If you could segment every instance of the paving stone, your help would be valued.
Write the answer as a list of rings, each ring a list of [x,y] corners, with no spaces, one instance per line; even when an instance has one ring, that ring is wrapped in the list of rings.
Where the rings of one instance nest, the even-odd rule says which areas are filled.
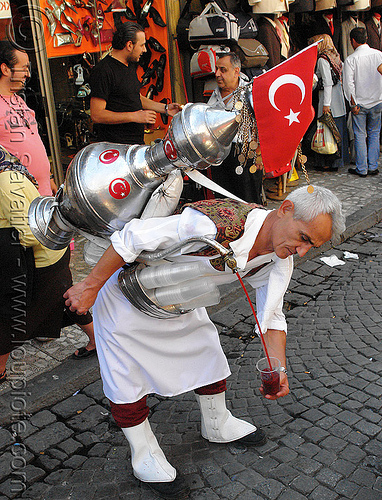
[[[248,470],[244,470],[246,471],[241,472],[236,475],[236,480],[240,482],[245,486],[249,488],[254,488],[257,484],[261,483],[264,479],[261,475],[254,471]]]
[[[43,483],[39,482],[41,483],[36,483],[26,489],[24,493],[22,494],[22,498],[26,499],[31,500],[43,499],[46,492],[48,490],[52,487],[51,486],[47,484]]]
[[[316,479],[321,483],[329,487],[334,487],[342,477],[342,475],[331,470],[331,469],[327,468],[323,468],[316,474],[315,479]]]
[[[307,457],[300,457],[294,461],[290,463],[290,466],[294,467],[299,471],[307,475],[311,475],[314,474],[322,467],[320,463],[313,459],[311,459]]]
[[[25,491],[27,485],[25,479],[21,477],[16,478],[10,478],[0,484],[0,494],[4,495],[7,499],[20,498],[21,494]]]
[[[311,458],[316,456],[315,455],[320,451],[320,447],[314,444],[310,443],[305,443],[299,447],[297,451],[298,451],[298,453]]]
[[[79,393],[53,406],[50,410],[61,418],[66,419],[74,416],[83,411],[90,406],[94,404],[94,400],[84,394]]]
[[[381,496],[380,491],[373,490],[369,488],[361,488],[357,494],[354,498],[356,500],[380,500]]]
[[[104,398],[105,396],[103,391],[103,387],[102,380],[100,379],[95,382],[85,387],[82,391],[85,395],[92,399],[96,400],[97,402],[101,402]]]
[[[295,491],[288,490],[281,493],[281,494],[278,498],[278,500],[305,500],[306,498],[305,496],[301,495]]]
[[[348,476],[355,470],[356,466],[352,463],[346,460],[341,459],[337,459],[332,465],[331,468],[336,471],[340,473],[344,476]]]
[[[2,450],[6,448],[16,441],[16,440],[12,435],[7,429],[1,428],[0,431],[0,450]]]
[[[48,451],[49,455],[53,458],[58,460],[61,462],[62,462],[68,458],[68,456],[64,451],[54,448],[50,448]]]
[[[73,435],[73,431],[61,422],[56,422],[47,426],[47,427],[32,435],[25,440],[25,444],[35,453],[39,453],[40,451],[44,451],[53,445],[61,442]]]
[[[311,493],[309,497],[310,499],[315,500],[336,500],[338,495],[334,492],[332,490],[320,485],[315,488]]]
[[[298,471],[286,464],[280,464],[280,465],[273,469],[268,472],[270,476],[286,485],[289,485],[292,481],[294,479],[299,475]]]
[[[274,451],[271,455],[272,457],[280,462],[289,462],[292,460],[296,459],[297,455],[296,451],[289,449],[291,448],[283,447],[279,447],[278,449]]]
[[[67,425],[79,432],[83,432],[90,428],[94,429],[99,424],[109,419],[110,413],[106,409],[99,405],[92,405],[87,408],[79,414],[71,418],[67,421]]]
[[[377,435],[380,431],[381,427],[370,422],[364,421],[366,420],[362,420],[358,422],[357,422],[354,427],[362,433],[367,435],[368,436],[373,437]]]
[[[344,449],[347,445],[346,441],[343,440],[339,438],[333,436],[329,436],[322,441],[321,445],[326,449],[338,452]]]
[[[338,494],[343,496],[347,498],[352,498],[356,495],[360,488],[360,486],[355,483],[350,481],[347,479],[343,479],[339,481],[335,487],[335,490]]]
[[[57,443],[57,447],[69,456],[70,456],[77,452],[83,448],[83,445],[77,441],[72,438],[70,438],[66,440],[58,444]]]
[[[44,410],[37,413],[30,418],[30,423],[40,429],[56,421],[56,417],[52,412],[47,410]]]
[[[27,480],[28,485],[32,484],[42,478],[46,475],[46,473],[42,468],[36,467],[30,464],[28,464],[23,470],[23,472],[25,472]]]
[[[87,447],[96,443],[100,442],[100,438],[98,436],[91,432],[85,432],[78,434],[76,432],[76,440],[80,442],[86,447]]]
[[[358,447],[353,445],[349,445],[340,453],[340,457],[354,463],[358,463],[362,460],[363,460],[366,455],[366,453]]]
[[[314,478],[304,475],[300,475],[294,479],[290,485],[301,493],[305,495],[307,495],[317,487],[319,483]]]
[[[305,438],[315,443],[318,443],[329,436],[329,433],[325,430],[321,429],[317,427],[311,427],[305,431],[304,434],[304,438]]]
[[[69,480],[69,479],[73,473],[73,471],[69,469],[60,469],[50,474],[46,477],[44,481],[48,484],[55,485],[59,485]]]
[[[364,469],[357,469],[349,478],[350,481],[352,481],[358,485],[363,486],[368,486],[373,485],[376,479],[376,475],[372,472]]]
[[[71,486],[56,485],[52,488],[51,488],[44,493],[44,500],[66,500],[70,498]]]
[[[221,488],[216,488],[216,492],[219,496],[219,498],[223,498],[232,499],[240,498],[242,493],[245,491],[245,487],[239,483],[235,482],[227,485]],[[199,484],[199,488],[203,487]]]
[[[61,462],[58,460],[50,457],[50,456],[43,454],[45,455],[39,455],[37,462],[40,467],[49,473],[56,469],[60,466]]]

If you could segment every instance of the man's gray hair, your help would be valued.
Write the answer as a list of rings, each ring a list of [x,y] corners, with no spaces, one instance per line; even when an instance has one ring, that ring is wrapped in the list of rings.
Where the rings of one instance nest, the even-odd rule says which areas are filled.
[[[341,234],[346,230],[345,221],[345,217],[342,211],[341,203],[337,196],[331,191],[323,187],[317,186],[313,186],[314,190],[313,193],[309,193],[306,185],[295,190],[288,195],[286,199],[290,200],[294,205],[294,219],[298,219],[308,223],[321,214],[329,214],[332,219],[332,239],[339,240]]]
[[[241,71],[241,62],[240,58],[236,53],[232,52],[227,52],[229,53],[224,53],[219,55],[218,59],[220,59],[224,57],[228,57],[230,58],[230,62],[234,69],[235,68],[239,68]]]

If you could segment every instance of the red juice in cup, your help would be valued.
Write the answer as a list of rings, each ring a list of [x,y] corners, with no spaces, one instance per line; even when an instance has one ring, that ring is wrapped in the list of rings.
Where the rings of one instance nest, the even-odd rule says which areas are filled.
[[[273,396],[277,394],[280,390],[280,370],[281,364],[278,358],[272,357],[266,357],[261,359],[257,362],[256,367],[260,374],[261,379],[264,392],[264,395],[269,395]]]
[[[271,368],[265,368],[261,374],[262,383],[265,395],[275,395],[279,392],[280,388],[280,377],[279,372],[275,371],[269,369]]]

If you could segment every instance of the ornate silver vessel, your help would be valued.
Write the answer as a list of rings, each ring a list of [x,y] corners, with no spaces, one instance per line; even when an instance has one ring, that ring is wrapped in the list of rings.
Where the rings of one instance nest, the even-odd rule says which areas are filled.
[[[61,249],[67,247],[76,229],[107,239],[114,231],[122,229],[125,224],[132,219],[140,216],[153,191],[164,181],[169,173],[175,169],[185,170],[189,168],[204,169],[211,165],[219,165],[227,155],[240,121],[240,116],[237,111],[231,112],[209,107],[205,104],[187,104],[181,112],[175,115],[164,139],[151,146],[126,145],[107,143],[98,143],[87,146],[78,153],[69,166],[65,181],[55,197],[39,197],[32,202],[29,213],[29,222],[34,235],[42,244],[51,249]]]

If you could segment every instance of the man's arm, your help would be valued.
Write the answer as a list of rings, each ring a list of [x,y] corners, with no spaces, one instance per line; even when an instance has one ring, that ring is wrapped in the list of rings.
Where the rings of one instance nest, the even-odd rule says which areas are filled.
[[[382,75],[382,64],[380,64],[377,69],[380,74]]]
[[[142,95],[140,95],[142,106],[144,110],[152,110],[159,113],[166,114],[170,116],[174,116],[178,112],[181,110],[181,106],[177,103],[171,103],[167,105],[167,114],[166,111],[166,104],[157,102],[150,99]]]
[[[216,230],[214,223],[206,216],[188,207],[182,214],[163,217],[157,217],[145,219],[134,219],[127,223],[123,229],[112,234],[111,239],[112,244],[105,252],[88,276],[81,282],[70,288],[64,295],[66,299],[66,305],[70,307],[70,311],[76,311],[80,314],[84,314],[94,303],[99,291],[112,274],[126,263],[134,262],[139,254],[143,251],[155,251],[160,248],[165,248],[196,235],[214,237]],[[182,224],[181,219],[185,221]]]
[[[264,335],[264,340],[267,347],[268,353],[270,357],[274,357],[280,360],[282,366],[286,367],[286,335],[285,331],[279,330],[275,330],[269,329]],[[273,400],[285,396],[289,393],[289,387],[287,375],[282,371],[280,374],[280,391],[274,396],[266,395],[265,398]],[[261,386],[260,390],[263,395],[265,394]]]
[[[343,68],[343,87],[344,93],[346,98],[350,104],[351,108],[351,112],[356,115],[359,113],[360,109],[355,100],[356,92],[354,80],[354,68],[350,63],[348,58],[345,62]]]
[[[115,251],[111,244],[96,265],[85,279],[73,286],[65,292],[64,297],[66,299],[65,304],[71,311],[75,311],[79,314],[85,314],[95,302],[97,295],[99,291],[112,274],[116,271],[125,263],[121,256]]]
[[[90,106],[91,118],[94,123],[111,124],[120,124],[132,122],[135,123],[147,123],[154,124],[156,120],[156,113],[152,110],[141,110],[133,112],[115,112],[106,109],[106,101],[100,98],[92,97],[90,101]]]

